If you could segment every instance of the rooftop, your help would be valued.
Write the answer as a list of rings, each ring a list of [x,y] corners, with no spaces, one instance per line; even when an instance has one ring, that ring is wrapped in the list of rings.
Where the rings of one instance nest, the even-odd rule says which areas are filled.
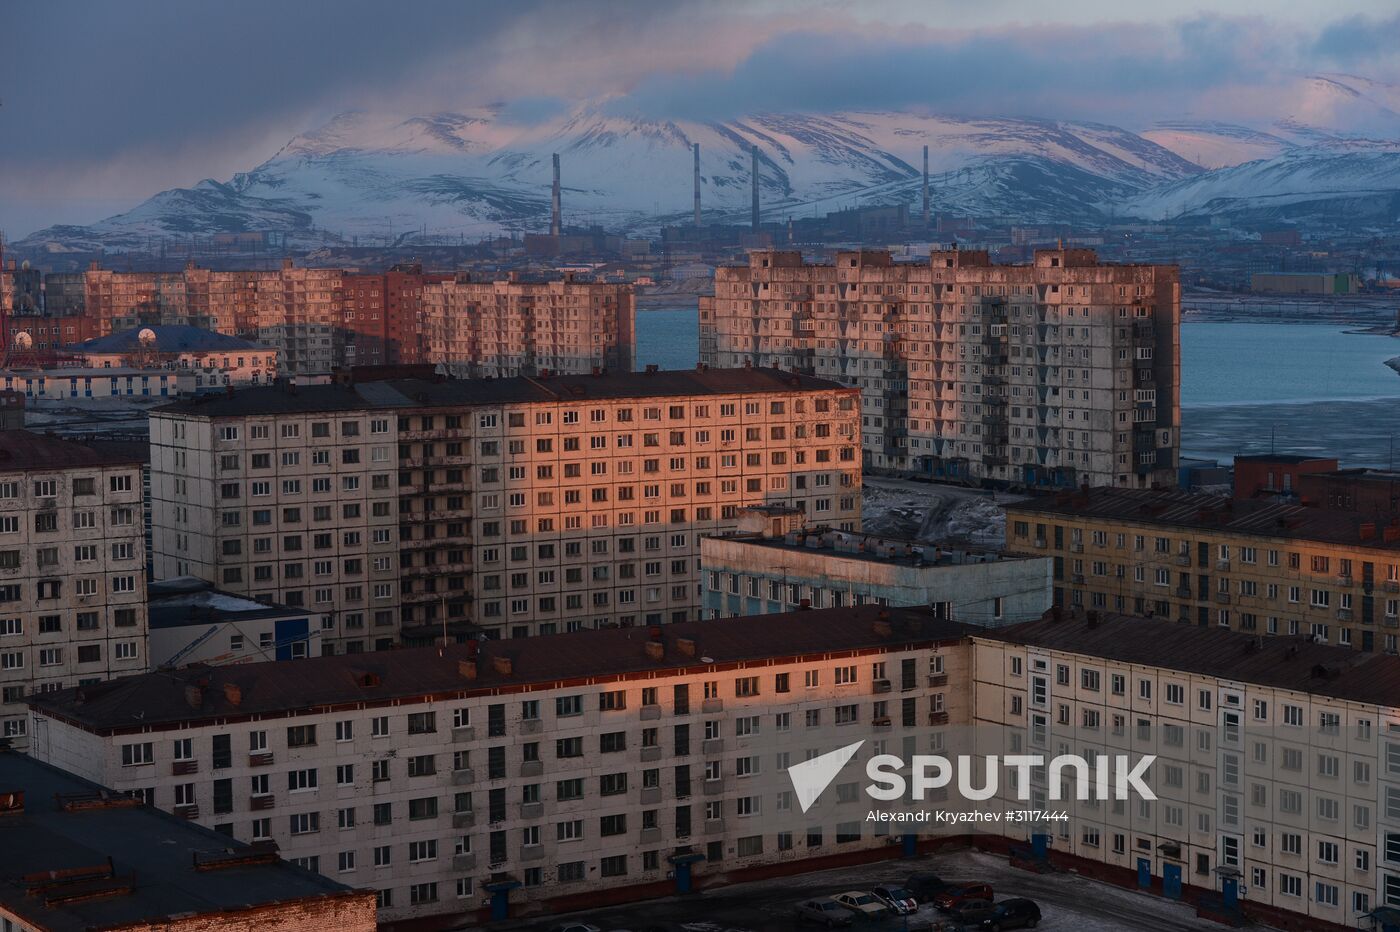
[[[20,917],[24,924],[51,932],[75,932],[117,926],[164,925],[170,918],[239,910],[308,898],[369,896],[297,867],[195,823],[134,802],[77,777],[16,752],[0,751],[0,802],[15,792],[23,793],[20,812],[0,811],[0,878],[0,907]]]
[[[383,381],[305,386],[280,385],[248,388],[173,402],[156,409],[160,413],[192,415],[212,418],[379,409],[468,406],[623,399],[836,390],[856,391],[833,381],[766,368],[708,369],[495,379],[443,380],[401,379]]]
[[[1293,465],[1316,462],[1336,462],[1336,457],[1327,457],[1307,455],[1287,454],[1242,454],[1234,456],[1234,463],[1271,463]]]
[[[1215,626],[1208,627],[1126,615],[1063,614],[1057,621],[1053,610],[1038,620],[977,633],[980,638],[1086,655],[1119,662],[1181,671],[1239,682],[1391,707],[1400,704],[1400,657],[1314,643],[1308,638],[1260,637]]]
[[[570,681],[706,669],[714,665],[960,639],[979,628],[935,619],[929,610],[864,606],[671,624],[659,628],[663,657],[655,658],[646,646],[653,636],[646,627],[602,629],[526,638],[366,653],[312,657],[292,664],[271,662],[218,667],[193,666],[172,671],[136,675],[89,686],[33,695],[28,701],[37,712],[101,733],[172,726],[261,714],[319,710],[345,705],[472,695],[515,689],[548,688]],[[693,642],[694,653],[686,653],[683,638]],[[465,670],[475,662],[475,677]]]
[[[185,353],[264,352],[272,348],[236,337],[189,325],[149,325],[85,341],[72,349],[76,353],[93,355],[130,353],[147,349],[140,340],[140,334],[145,331],[153,332],[155,339],[149,349],[154,352],[171,354]]]
[[[144,463],[146,455],[137,455],[134,449],[118,445],[92,445],[23,430],[0,430],[0,471],[81,468]]]
[[[1211,494],[1110,488],[1096,488],[1046,495],[1007,505],[1008,515],[1031,514],[1062,515],[1068,518],[1098,518],[1164,527],[1231,532],[1266,537],[1305,540],[1395,551],[1400,550],[1400,527],[1382,527],[1356,514],[1303,506],[1273,499],[1235,499]]]
[[[903,539],[872,536],[824,527],[809,527],[802,531],[788,533],[780,537],[755,533],[735,532],[716,536],[716,539],[777,550],[808,552],[838,559],[856,560],[918,568],[926,568],[1033,559],[1023,555],[1005,555],[996,550],[976,547],[968,543],[950,541],[939,544],[930,544]]]
[[[307,611],[255,601],[243,596],[216,589],[212,584],[199,578],[186,576],[150,582],[147,587],[149,622],[150,628],[166,628],[198,625],[230,620],[248,620],[296,615],[306,617]]]

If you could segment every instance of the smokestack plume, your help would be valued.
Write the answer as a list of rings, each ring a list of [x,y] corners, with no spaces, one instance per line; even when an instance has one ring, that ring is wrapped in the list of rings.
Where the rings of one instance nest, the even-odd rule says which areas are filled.
[[[552,216],[551,223],[551,235],[558,238],[562,232],[560,169],[560,157],[556,152],[553,156]]]
[[[923,151],[922,209],[922,220],[925,227],[929,226],[930,218],[929,160],[928,146],[924,144]]]
[[[751,226],[753,231],[757,232],[760,228],[759,168],[758,148],[755,144],[752,148],[752,167],[751,171],[752,181],[752,193]]]
[[[694,165],[693,169],[694,185],[694,223],[697,228],[701,226],[701,190],[700,167],[700,144],[696,142],[693,146],[693,159]]]

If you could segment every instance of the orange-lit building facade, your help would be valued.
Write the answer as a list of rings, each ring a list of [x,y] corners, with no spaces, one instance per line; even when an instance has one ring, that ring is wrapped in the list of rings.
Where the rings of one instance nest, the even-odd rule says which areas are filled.
[[[223,588],[320,614],[324,653],[362,651],[484,631],[493,637],[516,637],[589,627],[670,623],[701,617],[700,540],[738,527],[740,508],[763,504],[792,506],[813,521],[848,530],[859,530],[861,482],[857,391],[825,380],[760,368],[431,382],[410,380],[238,391],[230,395],[169,405],[151,415],[153,559],[157,577],[197,575]]]
[[[386,272],[367,274],[335,269],[299,268],[287,259],[279,269],[218,271],[190,265],[176,273],[118,272],[94,265],[83,275],[81,312],[63,320],[43,318],[28,326],[37,348],[50,349],[154,323],[194,325],[277,347],[285,374],[320,374],[351,366],[443,363],[469,374],[506,376],[544,372],[589,373],[594,368],[631,369],[635,338],[633,297],[629,286],[563,278],[555,281],[473,281],[464,276],[427,272],[415,265],[398,265]]]
[[[839,252],[831,264],[805,263],[800,252],[753,250],[746,265],[717,268],[713,301],[701,301],[701,361],[718,366],[773,365],[861,387],[864,462],[867,468],[928,474],[938,478],[1058,487],[1089,485],[1144,488],[1175,485],[1179,420],[1179,276],[1176,267],[1108,265],[1086,249],[1038,249],[1029,265],[994,265],[985,251],[934,250],[927,261],[895,263],[887,250]]]

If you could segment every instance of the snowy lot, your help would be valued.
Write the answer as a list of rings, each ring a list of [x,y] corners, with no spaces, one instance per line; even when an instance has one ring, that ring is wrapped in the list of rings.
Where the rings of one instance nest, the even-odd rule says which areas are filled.
[[[1039,875],[1011,868],[1004,858],[972,851],[958,851],[912,862],[894,861],[719,888],[690,897],[660,900],[572,915],[568,919],[591,923],[607,932],[641,928],[650,925],[687,932],[793,932],[817,927],[796,921],[792,908],[804,899],[869,888],[885,882],[897,883],[915,871],[933,871],[948,880],[990,882],[998,900],[1022,896],[1034,900],[1042,910],[1041,932],[1201,932],[1223,928],[1217,924],[1196,918],[1191,908],[1153,896],[1092,881],[1069,873]],[[888,917],[881,920],[859,922],[851,928],[868,932],[892,932],[906,928],[902,918]],[[510,924],[504,928],[546,932],[562,919],[557,916],[525,924]],[[909,929],[928,928],[924,921],[940,919],[938,912],[926,907],[910,920]]]
[[[1005,540],[1005,503],[1022,500],[1025,496],[907,480],[867,477],[863,481],[862,530],[872,534],[934,542],[955,538],[990,547],[1002,547]]]

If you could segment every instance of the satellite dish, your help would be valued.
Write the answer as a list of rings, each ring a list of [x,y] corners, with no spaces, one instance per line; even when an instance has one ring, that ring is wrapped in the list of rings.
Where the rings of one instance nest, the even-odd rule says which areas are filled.
[[[27,332],[19,332],[15,338],[15,346],[22,350],[28,350],[32,348],[33,344],[33,337]]]
[[[138,334],[138,341],[144,346],[149,346],[155,343],[157,339],[156,333],[151,328],[143,328]]]

